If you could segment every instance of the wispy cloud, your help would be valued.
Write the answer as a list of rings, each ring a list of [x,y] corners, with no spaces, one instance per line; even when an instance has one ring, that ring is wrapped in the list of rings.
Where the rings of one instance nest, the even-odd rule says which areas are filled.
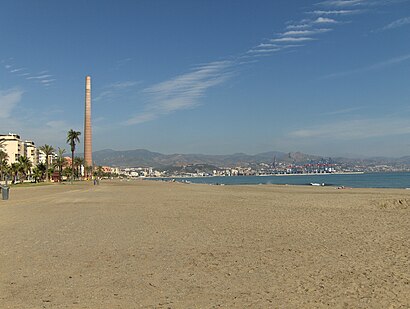
[[[311,41],[315,39],[308,37],[283,37],[281,38],[272,39],[269,41],[274,42],[293,42],[300,42]]]
[[[170,80],[154,85],[145,89],[144,92],[148,97],[148,102],[142,112],[132,117],[126,121],[126,125],[131,125],[141,123],[155,119],[160,116],[165,115],[180,110],[189,109],[199,105],[199,101],[205,94],[207,90],[223,83],[232,76],[232,69],[234,65],[234,61],[215,61],[199,66],[192,71],[175,77]]]
[[[248,53],[272,53],[280,51],[283,48],[272,48],[270,49],[252,49],[247,52]]]
[[[137,81],[121,81],[113,83],[112,83],[104,87],[103,88],[94,99],[96,102],[104,100],[112,100],[120,96],[126,91],[130,89],[134,89],[137,86],[141,84],[141,82]]]
[[[321,29],[303,30],[292,30],[282,33],[282,36],[309,36],[323,33],[331,31],[333,29],[323,28],[319,28]]]
[[[385,118],[369,119],[361,119],[347,120],[318,125],[306,128],[307,129],[300,129],[289,133],[289,137],[303,139],[308,139],[312,138],[317,139],[345,140],[360,139],[364,139],[376,137],[382,137],[395,135],[410,134],[410,125],[407,118],[399,118],[383,117]]]
[[[0,118],[9,118],[13,109],[21,100],[23,93],[23,91],[19,89],[15,88],[11,89],[5,90],[0,90]]]
[[[371,71],[374,70],[378,70],[394,65],[401,63],[405,61],[410,60],[410,54],[406,54],[408,55],[404,55],[392,58],[385,61],[380,62],[367,66],[352,70],[334,73],[327,75],[323,77],[325,79],[341,77],[347,76],[353,74],[354,74]]]
[[[15,68],[17,69],[12,69],[11,68],[10,73],[16,73],[22,71],[26,70],[24,69],[26,68]]]
[[[22,77],[27,80],[35,82],[39,82],[42,85],[46,87],[50,86],[50,85],[57,80],[50,74],[48,74],[48,71],[44,71],[44,70],[36,74],[33,74],[29,72],[28,68],[17,66],[14,62],[14,58],[9,58],[11,59],[0,61],[3,63],[4,67],[9,73],[19,77]]]
[[[309,14],[318,15],[349,15],[356,14],[360,12],[360,10],[317,10],[309,12],[308,12]]]
[[[349,114],[353,112],[355,112],[359,110],[363,109],[363,107],[350,107],[352,108],[347,108],[331,111],[325,112],[320,115],[325,116],[333,116],[345,114]]]
[[[410,17],[406,17],[397,20],[393,22],[392,22],[384,27],[383,28],[382,30],[389,30],[405,26],[406,25],[410,24]]]
[[[281,45],[269,43],[262,43],[257,46],[259,48],[277,48],[281,47]]]
[[[46,74],[48,75],[42,75],[32,76],[25,78],[28,80],[42,80],[52,77],[52,75]]]
[[[397,4],[405,2],[409,2],[409,0],[326,0],[316,4],[324,7],[343,8],[353,8],[361,6],[362,7],[369,7],[385,6]]]
[[[140,84],[142,82],[136,81],[124,81],[122,82],[116,82],[111,84],[107,86],[107,88],[116,89],[124,89],[136,86]]]
[[[326,0],[328,1],[324,1],[317,4],[327,6],[342,7],[347,7],[358,6],[366,4],[367,1],[361,0]]]
[[[331,18],[322,17],[318,17],[317,19],[312,22],[315,24],[335,24],[340,23],[336,20]]]
[[[286,29],[290,30],[305,29],[312,27],[310,26],[312,25],[305,23],[301,24],[291,24],[286,26]]]
[[[124,66],[125,66],[131,62],[132,60],[132,58],[123,58],[125,59],[118,60],[116,63],[116,68],[117,70]]]

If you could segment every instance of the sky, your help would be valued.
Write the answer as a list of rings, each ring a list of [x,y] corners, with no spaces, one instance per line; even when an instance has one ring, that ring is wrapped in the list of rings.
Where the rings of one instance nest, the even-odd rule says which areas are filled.
[[[145,149],[169,154],[174,153],[228,154],[241,152],[252,154],[270,151],[301,152],[326,156],[382,156],[397,157],[410,155],[410,0],[257,0],[76,0],[66,1],[44,0],[2,1],[0,10],[0,134],[17,133],[25,140],[32,140],[38,145],[50,144],[55,147],[70,148],[65,142],[67,131],[71,129],[83,132],[85,84],[85,77],[90,74],[92,81],[93,150],[111,149],[118,150]],[[83,140],[78,147],[82,152]]]

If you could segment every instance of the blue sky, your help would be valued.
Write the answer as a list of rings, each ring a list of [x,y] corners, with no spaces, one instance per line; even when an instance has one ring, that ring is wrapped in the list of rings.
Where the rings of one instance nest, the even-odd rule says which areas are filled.
[[[83,131],[84,91],[85,75],[92,77],[94,151],[109,148],[120,150],[143,148],[164,153],[197,153],[220,154],[243,152],[251,154],[268,151],[296,151],[324,155],[404,156],[410,154],[410,6],[409,0],[247,1],[242,0],[108,1],[103,0],[39,1],[20,0],[2,2],[0,12],[0,133],[14,132],[41,145],[45,143],[67,148],[65,137],[68,129]]]

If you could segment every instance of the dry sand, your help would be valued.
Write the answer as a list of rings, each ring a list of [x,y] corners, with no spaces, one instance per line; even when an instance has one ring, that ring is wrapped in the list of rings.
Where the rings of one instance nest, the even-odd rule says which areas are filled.
[[[249,186],[219,186],[133,181],[129,182],[102,182],[98,187],[89,183],[12,188],[9,201],[0,201],[0,308],[271,308],[410,308],[410,190],[379,190],[361,189],[339,190],[323,187]]]

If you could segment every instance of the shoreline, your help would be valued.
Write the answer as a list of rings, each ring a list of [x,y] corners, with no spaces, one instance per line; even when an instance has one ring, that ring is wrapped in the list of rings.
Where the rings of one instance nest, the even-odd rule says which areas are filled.
[[[304,186],[315,186],[341,188],[352,188],[399,189],[401,190],[410,188],[410,173],[330,173],[328,174],[298,174],[292,175],[238,176],[223,176],[191,177],[184,176],[176,177],[142,177],[137,179],[156,181],[191,183],[195,184],[199,183],[211,185],[226,185],[230,186],[255,185],[281,185]]]
[[[292,174],[280,174],[248,175],[226,176],[211,175],[209,176],[183,176],[177,175],[179,176],[159,177],[152,176],[144,177],[137,177],[134,179],[171,179],[176,178],[174,179],[187,178],[213,178],[218,177],[223,178],[227,178],[232,177],[230,178],[239,177],[270,177],[281,176],[279,177],[286,176],[307,176],[316,175],[320,176],[331,175],[346,175],[367,174],[364,172],[337,172],[333,173],[314,173]]]

